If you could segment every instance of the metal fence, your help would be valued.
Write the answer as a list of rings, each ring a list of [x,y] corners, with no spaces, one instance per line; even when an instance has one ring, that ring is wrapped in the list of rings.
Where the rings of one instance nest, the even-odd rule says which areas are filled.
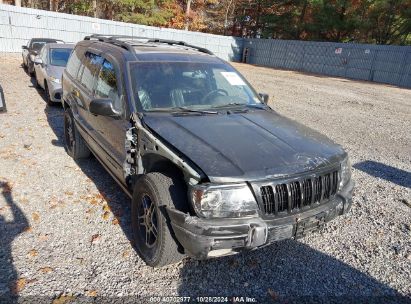
[[[223,59],[233,61],[239,61],[242,53],[242,45],[243,39],[229,36],[222,36],[203,33],[147,26],[112,21],[80,16],[12,6],[0,4],[0,52],[21,52],[21,46],[26,44],[29,39],[34,37],[51,38],[61,39],[67,42],[76,42],[83,39],[86,35],[95,34],[120,35],[140,36],[151,38],[161,38],[181,41],[185,41],[192,44],[210,49],[216,55]]]
[[[325,75],[386,83],[411,88],[411,46],[387,46],[356,44],[257,39],[246,39],[164,28],[146,26],[59,13],[0,4],[0,52],[21,52],[21,46],[26,44],[29,39],[35,37],[44,37],[60,39],[69,42],[76,42],[91,34],[126,35],[179,40],[210,49],[214,53],[221,58],[230,61],[240,61],[243,53],[243,47],[249,50],[248,63],[272,67],[308,72]]]
[[[411,88],[411,46],[388,46],[361,44],[295,41],[279,40],[255,39],[248,39],[244,41],[244,48],[248,48],[248,63],[278,68],[314,73],[323,75],[343,77],[352,79],[373,81]]]

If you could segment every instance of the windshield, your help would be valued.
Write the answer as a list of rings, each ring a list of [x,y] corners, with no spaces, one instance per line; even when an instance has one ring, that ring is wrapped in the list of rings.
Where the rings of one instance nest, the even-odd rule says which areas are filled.
[[[47,43],[45,42],[33,42],[32,45],[32,49],[35,51],[40,51],[42,47]]]
[[[50,52],[50,63],[51,65],[65,67],[67,64],[69,58],[72,51],[72,49],[68,49],[58,48],[56,49],[51,49]]]
[[[136,101],[139,102],[144,111],[151,111],[163,109],[170,109],[180,107],[195,109],[206,109],[215,108],[233,105],[249,105],[261,104],[259,97],[240,74],[229,65],[216,63],[174,62],[143,62],[131,64],[131,73],[134,93]]]

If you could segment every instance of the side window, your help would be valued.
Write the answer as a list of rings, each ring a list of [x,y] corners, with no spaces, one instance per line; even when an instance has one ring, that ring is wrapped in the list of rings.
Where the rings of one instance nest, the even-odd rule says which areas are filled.
[[[77,49],[75,49],[71,55],[68,62],[66,69],[69,74],[73,77],[76,78],[77,76],[77,74],[81,64],[81,62],[79,58],[79,50]]]
[[[81,77],[80,81],[83,86],[89,90],[92,91],[94,86],[95,77],[100,69],[104,60],[101,56],[94,54],[88,51],[85,55],[85,59],[83,63],[84,64],[84,68]]]
[[[97,97],[104,98],[109,98],[114,101],[114,106],[116,110],[121,110],[120,98],[119,97],[117,85],[117,79],[114,67],[108,60],[105,60],[102,67],[97,80],[97,84],[95,93]]]
[[[44,64],[47,64],[47,50],[46,52],[47,48],[45,47],[44,46],[41,52],[40,56]]]

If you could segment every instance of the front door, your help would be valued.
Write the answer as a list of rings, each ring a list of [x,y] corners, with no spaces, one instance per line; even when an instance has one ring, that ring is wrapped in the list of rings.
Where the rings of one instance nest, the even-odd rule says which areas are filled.
[[[106,158],[103,160],[120,181],[124,182],[123,171],[123,164],[126,155],[125,148],[125,134],[130,125],[125,114],[126,113],[125,104],[121,94],[123,86],[119,77],[120,73],[118,73],[119,69],[113,64],[114,60],[105,59],[96,80],[95,97],[98,98],[108,98],[112,100],[115,108],[121,114],[118,118],[89,114],[93,117],[91,119],[93,125],[94,131],[93,137],[95,137],[106,153]]]

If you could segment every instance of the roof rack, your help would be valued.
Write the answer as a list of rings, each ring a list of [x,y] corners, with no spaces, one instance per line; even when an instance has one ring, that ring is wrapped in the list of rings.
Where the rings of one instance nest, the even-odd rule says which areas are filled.
[[[144,43],[161,44],[176,45],[185,47],[197,50],[200,52],[208,54],[213,56],[213,53],[207,49],[186,43],[182,41],[169,40],[167,39],[150,38],[138,36],[116,35],[107,35],[93,34],[84,38],[84,40],[90,40],[95,39],[102,42],[113,44],[128,50],[131,52],[135,53],[134,45],[132,42],[128,42],[120,39],[141,40],[145,40]],[[143,41],[139,41],[141,44]]]
[[[90,40],[94,39],[99,41],[108,43],[113,44],[128,50],[131,52],[135,53],[133,46],[123,41],[119,40],[116,39],[119,38],[129,38],[129,36],[117,36],[99,35],[95,34],[93,35],[87,36],[83,39],[86,40]]]

